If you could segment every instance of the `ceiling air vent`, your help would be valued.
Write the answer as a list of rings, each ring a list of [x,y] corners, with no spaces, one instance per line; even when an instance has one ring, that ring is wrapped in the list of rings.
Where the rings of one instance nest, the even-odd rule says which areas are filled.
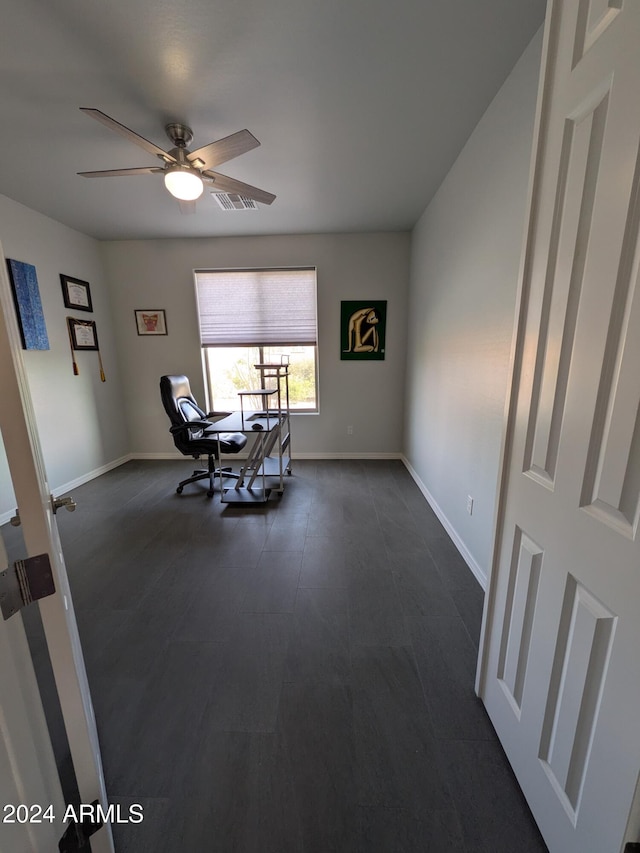
[[[224,210],[230,211],[237,210],[257,210],[258,206],[254,200],[237,193],[225,193],[213,192],[212,194],[220,207]]]

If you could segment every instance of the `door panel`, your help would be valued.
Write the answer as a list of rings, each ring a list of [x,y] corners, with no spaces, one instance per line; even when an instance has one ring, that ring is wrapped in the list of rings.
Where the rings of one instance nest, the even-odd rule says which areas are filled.
[[[640,771],[639,715],[640,701],[640,548],[637,535],[640,510],[640,303],[638,292],[640,252],[640,3],[620,0],[551,0],[548,9],[528,235],[524,250],[519,322],[493,569],[487,599],[478,688],[551,851],[621,851]]]
[[[64,803],[56,766],[21,616],[16,615],[6,622],[0,617],[0,677],[2,681],[2,699],[0,703],[0,809],[0,853],[43,853],[55,850],[63,833]],[[53,808],[44,818],[37,812],[30,814],[37,820],[25,822],[25,814],[13,812],[12,807],[20,804],[42,806],[43,812],[50,804]],[[7,568],[6,553],[0,532],[0,568]]]
[[[107,799],[96,727],[63,555],[39,441],[4,256],[0,248],[0,430],[14,489],[24,539],[25,557],[45,554],[49,557],[56,593],[31,606],[39,607],[81,800],[88,805],[97,799],[107,810]],[[38,765],[33,763],[33,750],[25,746],[30,732],[34,744],[41,743],[44,751],[51,750],[36,718],[31,716],[28,701],[26,713],[15,712],[13,702],[19,698],[20,684],[2,681],[2,703],[2,735],[6,759],[10,763],[6,785],[10,796],[14,787],[22,806],[49,805],[40,801],[41,787],[38,783]],[[15,622],[7,628],[3,624],[0,634],[7,672],[11,673],[10,659],[20,660],[29,691],[33,692],[31,659],[25,653],[20,631]],[[36,830],[27,828],[28,845],[14,847],[5,841],[5,833],[13,832],[13,826],[0,823],[0,853],[18,850],[44,852],[55,848],[36,837]],[[90,838],[93,853],[114,853],[111,825],[107,823]],[[13,615],[10,620],[21,620],[20,615]],[[59,796],[52,789],[51,796]]]

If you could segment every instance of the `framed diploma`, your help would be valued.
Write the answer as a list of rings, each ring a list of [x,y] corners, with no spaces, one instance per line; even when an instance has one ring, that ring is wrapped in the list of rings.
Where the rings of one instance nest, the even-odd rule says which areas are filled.
[[[99,350],[95,321],[80,320],[73,318],[68,318],[69,327],[71,336],[73,350]]]
[[[61,284],[63,293],[64,305],[70,309],[92,312],[93,310],[89,283],[60,273]]]

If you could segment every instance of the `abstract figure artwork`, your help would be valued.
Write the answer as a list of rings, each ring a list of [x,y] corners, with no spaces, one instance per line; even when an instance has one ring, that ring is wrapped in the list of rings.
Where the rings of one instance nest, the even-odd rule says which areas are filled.
[[[341,360],[385,360],[386,301],[342,301],[341,306]]]

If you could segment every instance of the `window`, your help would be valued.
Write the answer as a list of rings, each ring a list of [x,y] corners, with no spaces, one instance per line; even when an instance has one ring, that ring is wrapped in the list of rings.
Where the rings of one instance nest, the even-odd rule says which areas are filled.
[[[238,391],[261,387],[264,383],[253,365],[263,363],[280,363],[283,358],[290,363],[289,388],[291,409],[297,411],[317,411],[317,353],[316,268],[288,269],[196,270],[195,275],[200,330],[210,407],[219,410],[233,410],[238,408]],[[259,408],[261,404],[257,399],[254,407]]]

